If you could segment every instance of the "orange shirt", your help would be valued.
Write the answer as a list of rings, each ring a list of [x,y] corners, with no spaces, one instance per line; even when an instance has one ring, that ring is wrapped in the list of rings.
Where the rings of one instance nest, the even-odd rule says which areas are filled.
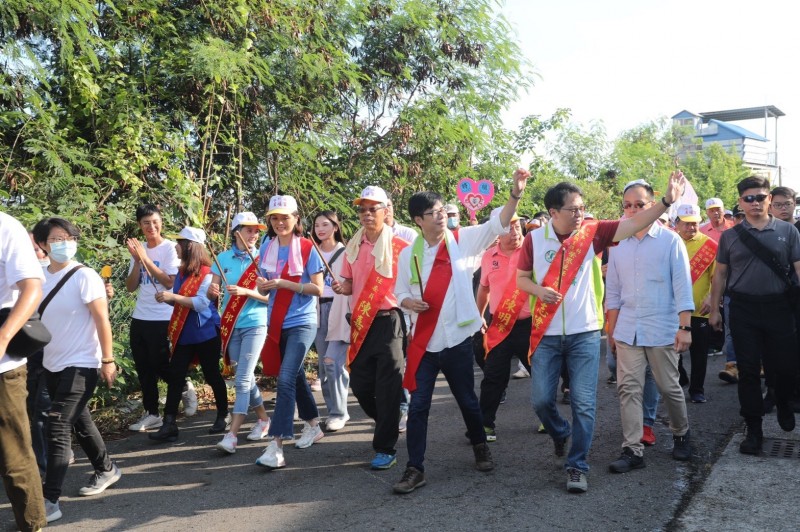
[[[522,247],[518,248],[511,255],[507,255],[500,251],[499,245],[494,245],[487,250],[483,255],[481,261],[481,273],[480,284],[485,287],[489,287],[489,304],[490,312],[494,315],[495,311],[499,305],[509,282],[515,282],[517,268],[510,268],[509,264],[512,257],[522,252]],[[529,304],[524,304],[520,310],[518,319],[525,319],[531,316]]]

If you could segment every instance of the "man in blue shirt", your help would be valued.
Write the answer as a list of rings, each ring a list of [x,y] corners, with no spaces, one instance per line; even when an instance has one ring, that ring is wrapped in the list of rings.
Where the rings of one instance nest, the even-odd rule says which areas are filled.
[[[606,280],[606,301],[608,312],[608,343],[616,346],[618,373],[618,387],[624,443],[621,457],[610,464],[610,471],[620,473],[644,467],[642,437],[642,395],[646,368],[649,363],[658,388],[667,406],[674,443],[673,459],[684,461],[690,458],[689,428],[684,395],[679,383],[678,356],[691,345],[691,316],[694,306],[688,256],[679,236],[660,224],[655,223],[621,242],[611,250]],[[649,208],[654,202],[653,188],[643,181],[628,183],[624,191],[623,206],[626,217],[633,216],[638,210]]]

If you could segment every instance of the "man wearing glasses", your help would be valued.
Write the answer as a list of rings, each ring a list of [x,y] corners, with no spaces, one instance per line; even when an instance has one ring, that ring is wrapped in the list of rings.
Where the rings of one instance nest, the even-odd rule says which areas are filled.
[[[675,460],[686,461],[691,457],[689,426],[684,394],[679,382],[678,362],[680,354],[692,344],[692,313],[695,308],[687,249],[678,234],[659,224],[653,224],[643,228],[611,250],[606,278],[609,344],[617,353],[617,383],[623,436],[622,453],[608,468],[615,473],[625,473],[645,466],[643,455],[643,392],[648,364],[667,408],[674,443],[672,455]],[[655,203],[653,188],[645,182],[634,182],[625,187],[623,205],[626,217],[634,216],[637,211]]]
[[[772,198],[770,204],[770,214],[774,217],[785,222],[792,224],[799,228],[795,221],[794,217],[796,204],[796,193],[789,187],[780,186],[773,189],[771,193]]]
[[[700,226],[699,231],[707,236],[711,237],[715,242],[719,242],[721,234],[726,230],[733,226],[734,222],[725,218],[724,213],[724,202],[719,198],[710,198],[705,202],[706,214],[709,220],[708,222]]]
[[[371,463],[372,469],[384,470],[396,465],[396,449],[402,392],[402,372],[404,364],[403,346],[405,335],[404,319],[395,295],[399,252],[409,243],[394,234],[386,222],[388,198],[383,188],[368,185],[355,201],[361,227],[350,240],[345,249],[345,259],[341,272],[342,282],[333,281],[331,287],[336,294],[351,295],[351,340],[347,355],[350,374],[350,386],[364,412],[376,421],[372,447],[376,454]]]
[[[483,323],[472,292],[471,272],[468,263],[490,246],[498,236],[507,231],[530,174],[527,170],[517,169],[514,174],[509,199],[499,212],[485,224],[460,228],[457,239],[447,227],[447,214],[440,195],[432,192],[418,192],[410,198],[408,208],[412,219],[420,227],[422,235],[400,254],[396,293],[401,306],[412,313],[413,331],[407,351],[407,363],[403,384],[411,393],[407,429],[408,463],[403,476],[392,488],[397,493],[408,493],[425,485],[424,462],[427,440],[428,419],[436,380],[440,371],[444,374],[467,427],[467,433],[473,448],[476,469],[489,472],[494,466],[484,430],[480,406],[474,390],[473,353],[472,336],[481,329]]]
[[[534,409],[554,442],[556,456],[564,456],[567,441],[571,435],[573,439],[566,462],[568,491],[578,493],[587,492],[588,454],[593,436],[600,349],[600,331],[603,325],[603,284],[600,266],[595,257],[607,247],[628,237],[651,224],[681,196],[684,186],[684,175],[677,170],[670,176],[667,190],[661,201],[630,218],[617,221],[586,220],[582,191],[576,185],[566,182],[559,183],[547,191],[544,200],[550,219],[545,226],[526,235],[517,271],[517,286],[535,297],[532,313],[533,324],[531,337],[532,395]],[[556,410],[556,393],[562,362],[566,358],[570,378],[572,426]]]
[[[740,453],[759,455],[763,443],[762,420],[764,409],[761,392],[760,369],[763,364],[766,380],[773,384],[778,423],[784,431],[792,431],[795,426],[795,417],[789,402],[798,370],[798,348],[794,310],[797,296],[791,288],[789,278],[793,274],[800,276],[800,234],[792,225],[769,215],[770,199],[768,179],[752,176],[743,180],[737,185],[740,209],[745,212],[745,220],[733,230],[723,233],[717,255],[717,266],[712,283],[709,322],[718,331],[723,326],[718,306],[724,291],[730,298],[730,328],[736,349],[740,411],[747,425],[747,435],[740,445]]]

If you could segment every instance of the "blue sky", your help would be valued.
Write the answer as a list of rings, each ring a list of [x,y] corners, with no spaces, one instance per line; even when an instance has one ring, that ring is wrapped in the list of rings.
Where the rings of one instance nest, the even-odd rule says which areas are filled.
[[[784,168],[784,183],[800,189],[800,32],[792,1],[684,0],[661,2],[621,0],[581,1],[506,0],[500,9],[509,20],[521,49],[540,77],[534,80],[534,87],[507,111],[507,125],[514,128],[522,117],[533,113],[548,116],[559,107],[571,107],[574,123],[604,122],[610,140],[623,130],[683,111],[702,112],[773,104],[786,114],[777,123],[779,162]],[[736,123],[763,136],[764,120]],[[775,141],[775,120],[770,119],[766,136]]]

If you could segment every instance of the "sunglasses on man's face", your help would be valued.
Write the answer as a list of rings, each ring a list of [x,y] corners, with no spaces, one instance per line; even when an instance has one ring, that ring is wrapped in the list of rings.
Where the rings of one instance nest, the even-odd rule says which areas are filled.
[[[757,194],[753,195],[749,195],[741,196],[741,198],[744,202],[749,203],[757,202],[762,203],[768,198],[768,194]]]

